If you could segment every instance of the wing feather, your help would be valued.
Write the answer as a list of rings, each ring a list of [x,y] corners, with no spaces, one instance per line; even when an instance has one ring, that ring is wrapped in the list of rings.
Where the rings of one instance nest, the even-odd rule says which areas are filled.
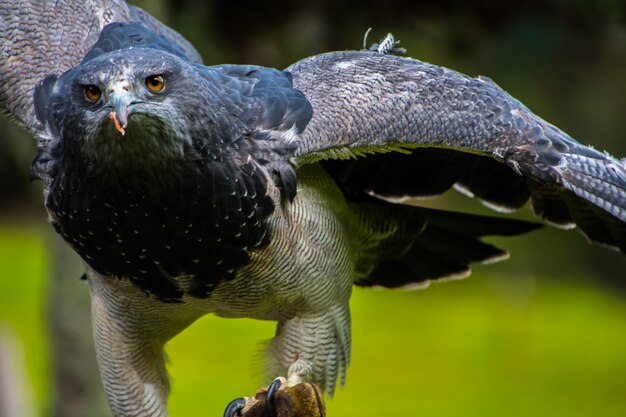
[[[295,154],[299,164],[322,162],[344,188],[370,193],[384,197],[419,197],[439,194],[454,185],[484,200],[489,206],[507,210],[520,208],[530,197],[537,214],[549,222],[561,225],[577,224],[590,240],[626,251],[626,162],[582,145],[554,126],[541,119],[489,79],[484,77],[471,78],[460,73],[413,59],[367,51],[334,52],[305,59],[289,67],[295,87],[302,91],[313,107],[313,118],[301,136]]]

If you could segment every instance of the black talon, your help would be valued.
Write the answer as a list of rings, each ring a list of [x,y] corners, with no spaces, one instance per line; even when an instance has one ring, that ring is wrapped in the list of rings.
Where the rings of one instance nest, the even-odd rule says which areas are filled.
[[[276,415],[274,404],[274,396],[276,392],[280,387],[282,383],[280,378],[276,378],[270,385],[268,388],[265,399],[265,404],[266,414],[272,417]]]
[[[317,385],[313,385],[313,389],[314,391],[317,404],[320,413],[320,417],[324,417],[326,416],[325,412],[325,408],[324,404],[323,395]]]
[[[241,416],[241,410],[245,407],[246,403],[244,399],[245,398],[238,398],[231,401],[226,408],[224,412],[224,417],[237,417]]]

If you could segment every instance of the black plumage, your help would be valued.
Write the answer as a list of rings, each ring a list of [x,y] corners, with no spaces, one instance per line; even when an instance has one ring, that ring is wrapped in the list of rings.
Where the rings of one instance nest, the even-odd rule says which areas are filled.
[[[140,25],[117,23],[105,27],[100,38],[82,62],[82,71],[73,69],[58,77],[48,77],[36,91],[37,116],[60,141],[37,155],[33,164],[33,173],[50,180],[46,204],[55,228],[93,269],[104,275],[128,278],[145,291],[165,301],[180,300],[184,294],[205,298],[221,281],[233,279],[237,269],[249,263],[249,252],[267,244],[270,240],[266,220],[275,208],[268,191],[269,181],[285,191],[285,198],[293,198],[296,191],[294,167],[287,160],[295,147],[280,136],[283,131],[301,132],[312,115],[310,104],[292,85],[289,75],[277,70],[251,66],[226,65],[210,68],[192,64],[178,48]],[[94,72],[111,56],[120,58],[122,71],[134,69],[143,61],[130,60],[124,63],[124,52],[141,49],[147,61],[164,73],[174,88],[185,81],[176,79],[175,74],[193,70],[192,83],[206,82],[213,90],[212,101],[198,100],[194,106],[204,106],[205,117],[198,117],[196,108],[188,107],[189,112],[180,114],[185,131],[178,132],[183,141],[181,153],[170,159],[171,147],[179,146],[168,135],[171,130],[184,128],[170,125],[169,115],[161,118],[143,114],[143,128],[129,124],[126,137],[112,137],[102,132],[112,126],[101,127],[96,136],[81,140],[98,121],[82,124],[66,119],[71,110],[67,97],[73,97],[74,102],[83,103],[81,85],[98,82],[96,78],[76,82],[86,73]],[[90,154],[84,141],[106,141],[115,155],[104,155],[100,147]],[[151,99],[159,101],[166,98],[154,95]],[[146,135],[142,130],[150,129],[155,133]]]
[[[177,300],[185,293],[205,298],[218,283],[235,275],[235,269],[248,263],[248,251],[261,247],[268,242],[268,232],[264,220],[273,212],[273,203],[266,193],[267,179],[254,162],[242,163],[229,159],[207,165],[189,166],[161,186],[156,186],[150,177],[137,174],[125,179],[103,183],[90,177],[84,167],[72,166],[73,175],[61,174],[52,181],[46,204],[53,218],[52,224],[92,268],[104,275],[128,278],[146,291],[164,300]],[[175,278],[181,276],[191,276],[191,280],[183,288]]]

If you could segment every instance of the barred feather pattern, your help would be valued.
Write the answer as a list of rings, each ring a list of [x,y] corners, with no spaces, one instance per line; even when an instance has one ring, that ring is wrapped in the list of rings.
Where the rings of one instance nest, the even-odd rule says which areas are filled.
[[[251,252],[251,262],[240,269],[234,279],[220,283],[206,300],[185,294],[179,303],[168,303],[147,294],[127,280],[111,279],[90,269],[88,276],[92,294],[95,337],[103,381],[114,415],[139,417],[166,416],[166,402],[169,386],[164,365],[163,345],[199,317],[210,312],[223,317],[244,317],[278,321],[276,335],[267,348],[267,382],[279,375],[285,375],[292,384],[304,380],[317,383],[329,393],[333,393],[337,379],[343,385],[350,358],[350,318],[349,307],[355,259],[346,222],[348,206],[340,190],[318,164],[300,168],[298,194],[292,202],[281,203],[281,190],[270,187],[270,195],[277,201],[276,210],[267,221],[273,237],[273,245]]]
[[[335,305],[328,311],[307,315],[293,317],[284,321],[279,321],[276,334],[268,346],[269,360],[266,375],[289,375],[296,378],[289,383],[298,383],[304,380],[317,382],[323,390],[332,396],[334,392],[337,379],[343,387],[345,376],[350,360],[350,313],[347,305]]]

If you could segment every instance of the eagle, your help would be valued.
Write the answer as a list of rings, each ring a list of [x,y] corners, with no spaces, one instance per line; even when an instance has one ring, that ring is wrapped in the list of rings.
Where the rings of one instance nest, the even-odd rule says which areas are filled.
[[[487,77],[469,77],[456,71],[401,56],[391,36],[370,50],[333,52],[306,58],[282,70],[251,65],[203,65],[198,54],[184,38],[143,11],[118,0],[87,3],[65,0],[52,7],[33,0],[0,5],[0,106],[36,137],[39,146],[30,172],[44,183],[44,200],[51,225],[83,259],[91,296],[96,355],[108,402],[114,416],[167,416],[168,381],[163,345],[204,314],[277,321],[276,334],[267,347],[266,374],[274,379],[263,401],[270,416],[277,392],[304,384],[316,385],[308,395],[321,399],[317,387],[332,395],[337,383],[343,384],[350,361],[351,340],[349,303],[352,287],[420,288],[434,280],[466,276],[472,263],[488,263],[506,258],[507,252],[480,239],[487,235],[514,236],[535,230],[540,224],[520,220],[437,210],[405,204],[409,198],[436,196],[453,187],[499,211],[514,211],[530,201],[536,215],[553,226],[578,229],[592,242],[626,252],[626,162],[583,145],[539,117]],[[254,407],[256,399],[237,399],[227,407],[226,416],[241,415]]]

